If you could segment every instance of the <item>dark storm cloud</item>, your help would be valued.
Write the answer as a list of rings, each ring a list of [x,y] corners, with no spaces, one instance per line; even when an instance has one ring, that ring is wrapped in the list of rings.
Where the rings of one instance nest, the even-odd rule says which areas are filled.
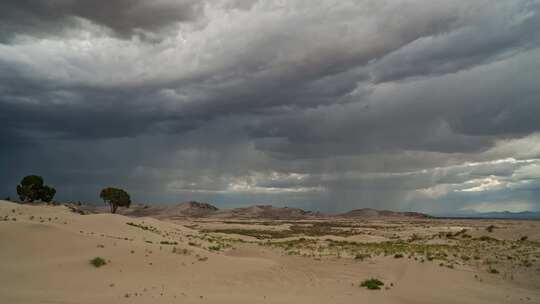
[[[485,16],[486,20],[478,20],[474,26],[465,26],[443,35],[423,37],[394,52],[375,64],[373,75],[374,81],[381,82],[401,80],[410,77],[433,76],[455,72],[472,67],[488,63],[494,60],[499,60],[503,57],[514,55],[512,53],[538,47],[540,36],[537,30],[540,26],[540,19],[538,15],[540,8],[537,2],[525,2],[515,10],[514,22],[505,22]]]
[[[171,0],[146,1],[142,0],[107,0],[103,1],[71,0],[7,0],[2,2],[0,13],[0,38],[5,39],[17,34],[42,35],[58,34],[67,28],[77,26],[77,18],[82,18],[99,25],[105,26],[121,36],[127,37],[139,30],[155,32],[176,22],[191,22],[201,17],[203,13],[203,8],[200,1],[182,0],[177,1]]]
[[[94,199],[100,187],[109,184],[126,185],[142,200],[165,202],[196,198],[232,204],[278,200],[328,211],[364,206],[405,209],[450,210],[477,204],[488,206],[513,193],[517,201],[530,201],[534,194],[518,196],[518,190],[537,168],[527,161],[540,157],[536,133],[540,131],[540,88],[537,82],[540,65],[540,3],[536,1],[320,1],[292,1],[285,4],[271,1],[110,1],[104,2],[66,1],[6,1],[0,6],[0,118],[3,122],[0,138],[10,147],[0,151],[0,163],[10,170],[0,181],[8,194],[24,172],[39,172],[64,189],[62,198]],[[159,39],[137,39],[138,34]],[[457,198],[468,197],[463,203],[456,203]]]
[[[86,114],[90,118],[93,112],[99,115],[102,104],[115,104],[111,107],[107,106],[104,112],[118,112],[121,120],[122,111],[134,111],[134,117],[139,118],[140,107],[145,108],[145,113],[154,112],[142,125],[153,124],[161,120],[168,120],[161,124],[177,131],[193,121],[207,121],[223,115],[269,113],[260,118],[270,117],[270,123],[276,119],[275,114],[297,112],[291,115],[298,127],[285,129],[286,137],[302,144],[302,136],[310,134],[308,129],[318,114],[300,110],[339,103],[367,102],[358,91],[369,85],[369,74],[376,75],[378,70],[398,66],[394,59],[385,64],[387,58],[410,58],[406,55],[399,56],[400,50],[412,48],[423,39],[435,39],[443,41],[442,45],[429,48],[423,45],[418,52],[439,50],[438,58],[445,58],[446,62],[458,63],[452,72],[482,63],[480,49],[489,50],[483,57],[504,53],[534,43],[528,39],[537,32],[525,35],[539,18],[535,15],[512,23],[512,38],[506,43],[496,43],[500,38],[495,35],[485,38],[483,29],[489,26],[491,31],[504,30],[511,25],[490,21],[487,25],[475,19],[471,22],[471,16],[461,16],[454,7],[443,10],[428,6],[426,10],[433,13],[416,16],[415,6],[396,5],[390,8],[381,10],[381,14],[410,14],[419,18],[396,25],[391,22],[385,24],[378,37],[379,43],[374,46],[361,46],[362,31],[344,40],[338,37],[341,26],[321,25],[322,36],[328,36],[329,42],[311,42],[306,39],[315,34],[309,27],[299,27],[288,33],[270,31],[268,35],[260,38],[253,37],[247,49],[241,51],[242,57],[220,58],[231,63],[217,62],[212,69],[187,78],[157,82],[150,78],[154,85],[141,94],[142,89],[125,83],[117,84],[118,92],[111,90],[108,95],[92,87],[88,88],[63,84],[65,90],[72,91],[81,98],[84,107],[90,104],[97,109]],[[380,114],[375,108],[352,106],[354,113],[366,118],[356,127],[363,129],[376,127],[382,133],[394,133],[395,125],[389,125],[387,130],[378,121],[388,119],[409,124],[415,123],[422,129],[427,123],[430,129],[436,128],[448,133],[443,122],[432,116],[434,111],[419,114],[414,104],[397,105],[396,112],[415,114],[399,117],[384,109]],[[155,115],[165,101],[159,90],[169,88],[172,92],[185,91],[186,101],[175,107],[175,112],[168,115]],[[441,149],[471,150],[478,146],[465,137],[438,143],[449,147]],[[456,52],[454,46],[455,36],[464,41],[474,41],[476,46]],[[481,122],[480,118],[461,122],[462,116],[449,122],[456,129],[466,129],[472,120]],[[427,138],[425,143],[418,143],[419,149],[434,144],[440,134],[434,134],[434,139]],[[262,131],[253,133],[256,137],[272,135],[265,132],[274,130],[263,124]],[[368,144],[375,139],[361,138],[371,148],[380,144],[384,150],[387,143]],[[284,58],[276,61],[276,51],[286,51]],[[431,62],[432,56],[427,55],[418,57],[425,63]],[[415,75],[417,64],[411,64],[411,71],[403,75]],[[329,23],[346,13],[338,10],[335,18],[330,18]],[[296,114],[307,117],[308,121],[297,120]],[[400,129],[406,134],[397,134],[399,138],[407,138],[407,130]],[[89,68],[85,62],[78,63],[83,70]],[[330,130],[335,126],[327,125],[328,132],[341,133]],[[267,49],[273,45],[279,45],[278,50]],[[20,79],[20,83],[25,91],[25,79]],[[336,128],[345,131],[348,126],[341,125]],[[409,126],[410,133],[416,133],[417,129]],[[463,30],[472,27],[475,34]],[[148,86],[147,82],[135,81],[143,86]],[[478,18],[492,18],[491,13]],[[364,94],[369,94],[373,89],[366,88]],[[81,112],[77,104],[72,111]],[[449,105],[441,103],[440,111]],[[287,55],[299,51],[299,56]],[[414,119],[414,115],[424,115],[419,119]],[[471,56],[479,60],[469,62]],[[335,107],[329,107],[326,111],[333,111]],[[143,99],[152,101],[145,105]],[[462,57],[468,64],[461,64]],[[514,13],[522,13],[522,7]],[[318,112],[326,116],[324,109]],[[148,129],[141,127],[138,133]],[[53,82],[51,86],[63,85]],[[373,65],[367,64],[377,59]],[[103,50],[111,53],[116,50]],[[479,108],[480,114],[485,109]]]

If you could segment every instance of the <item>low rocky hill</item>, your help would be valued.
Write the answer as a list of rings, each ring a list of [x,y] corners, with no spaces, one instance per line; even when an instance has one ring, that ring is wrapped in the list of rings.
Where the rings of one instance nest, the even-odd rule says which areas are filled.
[[[325,215],[319,212],[307,211],[299,208],[283,207],[275,207],[271,205],[258,205],[247,207],[231,209],[219,209],[211,204],[203,202],[191,201],[168,206],[156,206],[141,204],[134,204],[129,208],[119,208],[118,213],[123,215],[135,217],[150,217],[162,219],[187,218],[216,218],[231,219],[235,218],[244,219],[264,219],[287,220],[302,219],[325,218],[345,218],[349,219],[378,218],[411,218],[415,219],[432,218],[429,215],[416,212],[401,212],[385,210],[380,210],[368,208],[358,209],[335,215]],[[77,211],[88,213],[109,213],[109,207],[104,205],[98,206],[85,205],[81,206],[70,204]]]
[[[298,208],[280,207],[276,207],[269,205],[257,205],[243,208],[239,208],[228,210],[223,210],[213,215],[222,218],[237,218],[260,219],[297,219],[310,218],[320,216],[320,214],[316,212],[308,211]]]

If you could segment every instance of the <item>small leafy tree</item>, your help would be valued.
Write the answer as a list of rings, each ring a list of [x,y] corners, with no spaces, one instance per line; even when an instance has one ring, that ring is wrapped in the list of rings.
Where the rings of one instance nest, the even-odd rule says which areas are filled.
[[[51,202],[57,192],[55,188],[44,185],[44,179],[40,176],[34,175],[30,175],[23,178],[20,183],[17,187],[17,193],[21,201],[28,202],[33,202],[39,200],[45,202]]]
[[[109,204],[111,209],[111,213],[116,213],[117,208],[120,206],[129,208],[131,201],[129,194],[125,191],[121,189],[111,187],[103,188],[100,194],[100,197],[104,202]]]

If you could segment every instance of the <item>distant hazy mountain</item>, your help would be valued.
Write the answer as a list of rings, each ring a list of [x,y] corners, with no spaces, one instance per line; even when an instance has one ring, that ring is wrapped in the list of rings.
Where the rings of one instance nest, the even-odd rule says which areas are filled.
[[[519,212],[514,212],[505,211],[501,212],[486,212],[482,213],[478,212],[465,212],[449,214],[442,215],[442,217],[447,217],[468,218],[479,218],[502,219],[540,219],[540,212],[533,212],[529,211]]]
[[[240,208],[230,209],[220,209],[208,203],[190,201],[174,205],[164,206],[158,206],[138,204],[134,204],[129,208],[119,208],[118,213],[123,215],[137,217],[152,217],[160,219],[193,218],[217,218],[264,219],[290,220],[299,219],[328,218],[345,218],[352,219],[375,218],[407,218],[416,219],[431,218],[431,216],[426,214],[415,212],[402,212],[367,208],[352,210],[343,214],[328,215],[317,212],[304,210],[299,208],[283,207],[276,207],[269,205],[258,205]],[[77,206],[73,205],[73,209],[87,213],[109,213],[109,206],[93,206],[89,205]]]
[[[325,215],[319,212],[307,211],[298,208],[282,207],[276,207],[269,205],[259,205],[241,208],[229,209],[220,209],[208,203],[191,201],[169,206],[158,206],[134,204],[129,209],[123,208],[118,209],[118,213],[129,216],[142,217],[168,218],[197,217],[236,218],[267,219],[298,219],[321,218],[335,217],[340,218],[414,218],[419,219],[436,217],[451,218],[479,218],[502,219],[536,219],[540,220],[540,212],[533,212],[529,211],[519,212],[484,212],[464,211],[451,213],[439,214],[432,216],[427,214],[416,212],[403,212],[365,208],[352,210],[344,213],[333,215]],[[76,211],[86,213],[109,213],[109,207],[104,205],[100,206],[68,204]]]
[[[354,218],[372,218],[376,217],[387,218],[391,217],[394,218],[430,218],[431,216],[422,213],[414,212],[401,212],[385,210],[379,210],[367,208],[352,210],[348,212],[336,215],[337,217]]]

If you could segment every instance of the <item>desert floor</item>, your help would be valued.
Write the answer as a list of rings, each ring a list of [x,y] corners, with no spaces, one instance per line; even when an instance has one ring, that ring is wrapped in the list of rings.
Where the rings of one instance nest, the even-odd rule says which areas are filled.
[[[540,221],[426,220],[287,221],[178,220],[170,222],[147,218],[136,218],[107,214],[79,215],[62,206],[29,206],[0,201],[0,303],[358,303],[540,303]],[[385,283],[380,290],[369,290],[360,286],[360,282],[374,277]],[[102,257],[107,264],[97,268],[89,262],[96,257]]]

